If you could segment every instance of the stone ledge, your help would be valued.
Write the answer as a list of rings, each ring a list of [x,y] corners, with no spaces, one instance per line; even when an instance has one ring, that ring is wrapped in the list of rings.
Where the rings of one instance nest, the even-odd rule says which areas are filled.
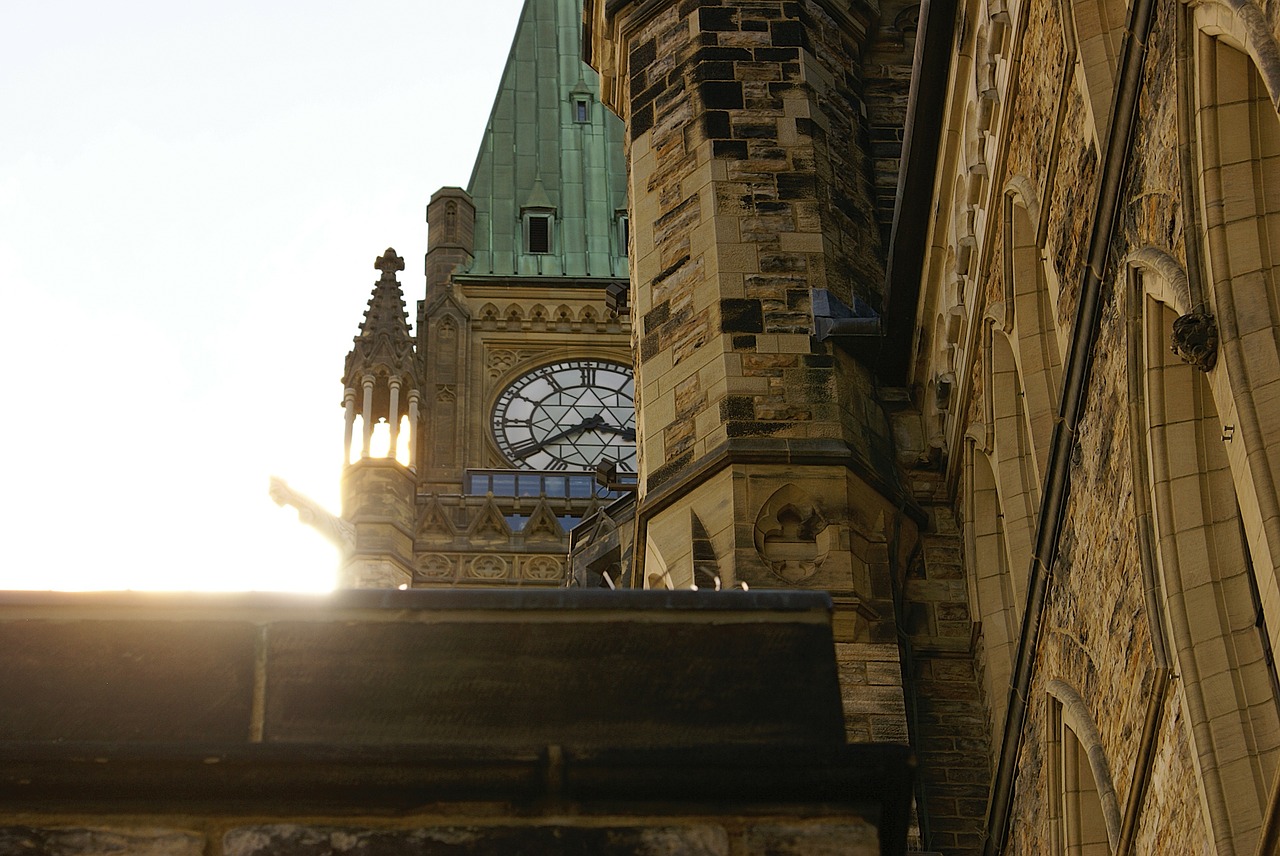
[[[856,809],[865,816],[889,818],[908,803],[912,761],[904,746],[860,744],[825,750],[814,747],[689,747],[676,750],[629,750],[577,751],[554,746],[521,751],[451,746],[403,746],[368,749],[314,745],[192,746],[121,747],[104,743],[42,744],[0,744],[0,797],[7,811],[101,813],[139,810],[154,813],[231,813],[294,814],[304,812],[378,810],[401,811],[453,804],[539,807],[582,814],[615,813],[715,814],[715,805],[806,806],[818,813]]]
[[[327,597],[31,593],[0,593],[0,749],[18,744],[213,745],[296,743],[342,747],[429,745],[536,747],[546,746],[651,748],[710,745],[840,745],[842,731],[828,597],[797,592],[641,592],[567,589],[535,591],[347,591]]]
[[[731,818],[736,830],[756,830],[764,852],[791,852],[811,840],[852,842],[874,826],[881,842],[905,841],[913,762],[905,745],[845,745],[827,596],[800,592],[620,592],[566,591],[343,592],[334,596],[0,593],[0,805],[0,831],[63,848],[59,853],[97,854],[97,842],[138,839],[141,852],[197,817],[203,830],[294,819],[359,833],[342,818],[395,818],[408,840],[479,817],[576,830],[617,818],[639,829]],[[179,848],[195,843],[177,832]]]

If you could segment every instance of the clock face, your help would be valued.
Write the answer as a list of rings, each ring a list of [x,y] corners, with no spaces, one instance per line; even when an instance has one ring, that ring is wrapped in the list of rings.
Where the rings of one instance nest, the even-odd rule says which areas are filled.
[[[538,368],[515,381],[500,395],[493,411],[492,423],[495,439],[506,456],[517,467],[535,470],[593,470],[602,460],[617,461],[619,472],[634,472],[636,458],[633,371],[626,365],[598,360],[580,359],[560,362]]]

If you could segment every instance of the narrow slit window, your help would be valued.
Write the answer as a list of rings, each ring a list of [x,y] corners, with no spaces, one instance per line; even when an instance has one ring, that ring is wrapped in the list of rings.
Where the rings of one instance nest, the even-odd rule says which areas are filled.
[[[550,217],[543,215],[533,215],[528,218],[528,252],[532,254],[546,254],[551,252],[551,234]]]
[[[616,255],[625,257],[629,255],[628,249],[630,236],[629,229],[629,216],[626,208],[619,208],[614,210],[614,222],[615,228],[614,233],[616,244]]]
[[[573,102],[574,118],[575,122],[580,123],[588,123],[590,119],[589,104],[588,98],[584,97],[576,97]]]

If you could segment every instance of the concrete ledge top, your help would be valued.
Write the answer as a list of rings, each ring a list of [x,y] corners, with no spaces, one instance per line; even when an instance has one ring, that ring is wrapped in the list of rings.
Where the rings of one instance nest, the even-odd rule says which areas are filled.
[[[172,620],[170,610],[227,613],[286,610],[318,618],[332,611],[357,610],[432,611],[615,611],[620,619],[630,612],[649,610],[716,613],[740,611],[762,616],[766,613],[813,613],[816,620],[826,620],[833,603],[825,592],[787,590],[667,591],[565,589],[429,590],[348,590],[319,594],[272,592],[211,593],[112,591],[92,592],[0,591],[0,621],[8,610],[59,609],[81,611],[84,618],[104,617],[119,609],[137,610],[142,619]]]

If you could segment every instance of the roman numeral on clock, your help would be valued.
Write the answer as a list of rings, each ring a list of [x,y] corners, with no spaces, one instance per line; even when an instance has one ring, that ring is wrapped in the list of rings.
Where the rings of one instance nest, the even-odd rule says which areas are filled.
[[[536,440],[530,439],[511,446],[511,453],[518,458],[524,458],[541,448],[541,444]]]

